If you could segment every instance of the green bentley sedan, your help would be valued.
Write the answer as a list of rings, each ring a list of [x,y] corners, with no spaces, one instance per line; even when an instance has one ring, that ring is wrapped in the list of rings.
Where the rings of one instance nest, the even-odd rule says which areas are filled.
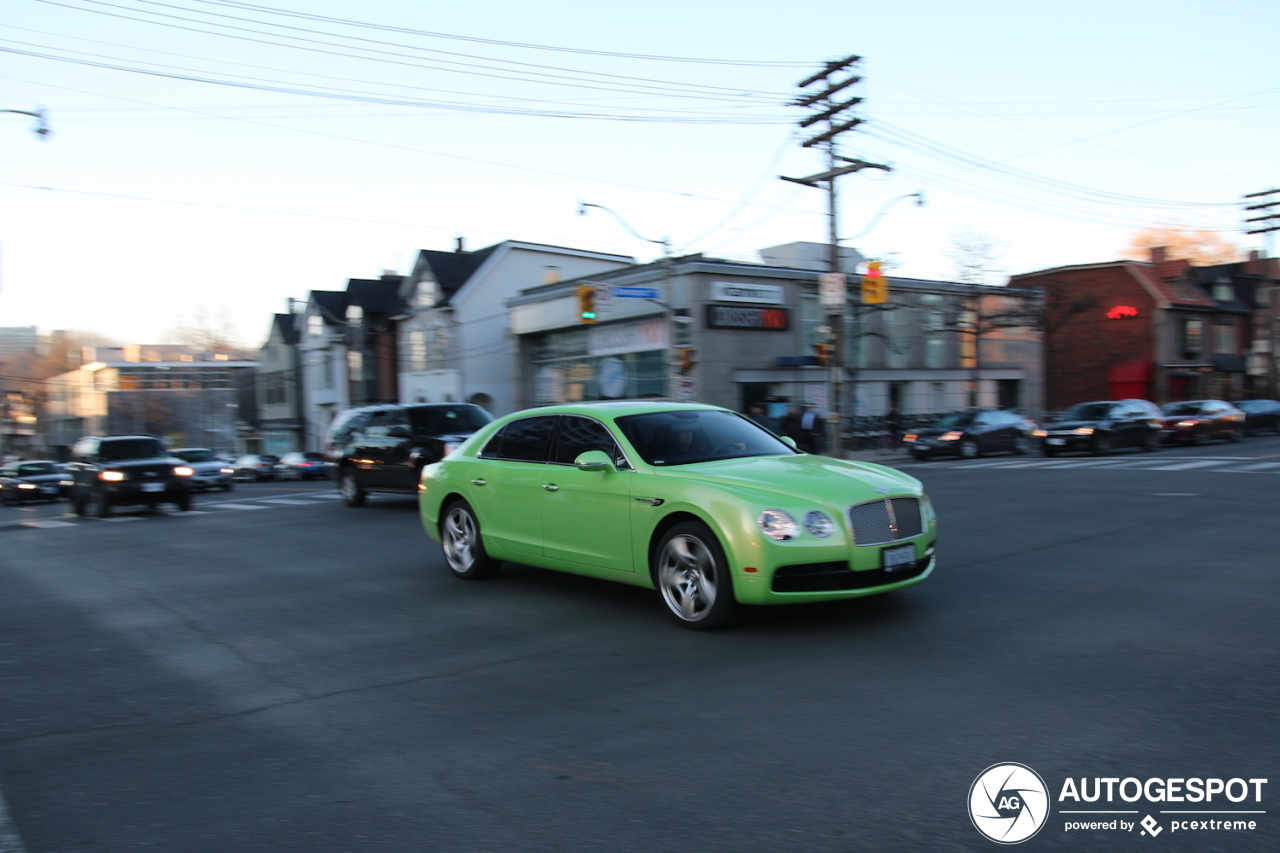
[[[553,406],[517,412],[484,426],[444,460],[424,467],[419,486],[419,507],[426,532],[441,543],[447,565],[459,579],[487,579],[504,560],[657,589],[669,615],[683,627],[708,631],[729,623],[741,606],[811,602],[879,594],[922,582],[934,570],[937,519],[919,481],[894,469],[799,452],[792,444],[733,411],[706,405],[663,402],[603,402]]]

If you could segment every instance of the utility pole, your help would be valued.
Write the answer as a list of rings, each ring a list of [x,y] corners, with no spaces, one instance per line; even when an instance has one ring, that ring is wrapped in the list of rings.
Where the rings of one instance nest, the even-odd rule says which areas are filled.
[[[798,123],[802,129],[821,124],[826,130],[802,142],[802,147],[825,149],[827,170],[802,178],[779,176],[783,180],[817,188],[824,184],[827,192],[829,228],[829,272],[823,277],[820,289],[826,339],[831,343],[822,350],[831,353],[828,369],[829,395],[827,419],[833,442],[833,455],[841,457],[841,395],[848,362],[844,327],[848,301],[847,284],[841,271],[838,220],[837,177],[869,168],[891,171],[890,166],[839,156],[837,138],[865,121],[859,117],[850,118],[845,112],[862,102],[861,96],[838,101],[836,96],[863,79],[851,73],[836,77],[862,60],[860,56],[852,55],[843,59],[827,62],[823,69],[799,82],[797,88],[804,90],[816,83],[822,83],[821,88],[799,96],[791,105],[814,111]],[[855,365],[858,336],[856,332],[852,340]],[[851,408],[856,412],[856,399]]]
[[[1261,211],[1262,215],[1246,218],[1246,224],[1257,223],[1247,229],[1247,234],[1263,234],[1263,270],[1269,272],[1272,267],[1273,249],[1273,233],[1280,230],[1280,214],[1273,209],[1280,206],[1280,189],[1273,189],[1244,195],[1244,199],[1260,199],[1257,203],[1245,206],[1245,211]],[[1270,393],[1275,394],[1280,386],[1280,330],[1276,327],[1280,319],[1280,287],[1272,286],[1267,309],[1268,364],[1267,379]]]

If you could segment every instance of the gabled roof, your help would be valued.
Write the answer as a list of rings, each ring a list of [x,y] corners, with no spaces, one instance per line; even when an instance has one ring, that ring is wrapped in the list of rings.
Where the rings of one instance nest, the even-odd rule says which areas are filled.
[[[1135,262],[1127,262],[1137,276],[1145,279],[1166,304],[1212,308],[1216,306],[1216,302],[1205,294],[1196,284],[1191,276],[1192,268],[1187,260],[1172,260],[1153,265]],[[1178,281],[1184,281],[1189,287],[1182,293],[1174,284]]]
[[[407,280],[415,284],[424,280],[433,280],[441,292],[441,300],[447,302],[452,295],[465,284],[468,280],[501,244],[495,245],[471,252],[451,252],[420,249],[413,273]]]
[[[279,334],[280,339],[286,344],[291,345],[297,344],[301,340],[295,314],[273,314],[272,334]]]
[[[347,305],[357,305],[367,314],[375,314],[392,315],[401,313],[404,304],[398,293],[402,277],[395,276],[376,280],[349,279],[347,287]]]
[[[345,320],[348,301],[347,293],[340,291],[322,291],[312,290],[311,297],[318,307],[323,318],[330,324],[344,324]]]

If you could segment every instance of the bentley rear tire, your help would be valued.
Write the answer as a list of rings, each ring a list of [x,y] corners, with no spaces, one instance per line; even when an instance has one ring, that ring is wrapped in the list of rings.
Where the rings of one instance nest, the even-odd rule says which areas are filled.
[[[445,508],[440,525],[441,541],[446,563],[456,577],[468,580],[477,580],[491,578],[501,564],[489,556],[485,549],[479,523],[471,507],[464,500],[455,500]]]

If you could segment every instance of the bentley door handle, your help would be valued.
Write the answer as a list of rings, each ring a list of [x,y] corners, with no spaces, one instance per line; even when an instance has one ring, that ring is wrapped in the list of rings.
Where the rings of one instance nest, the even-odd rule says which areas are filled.
[[[550,491],[557,491],[561,488],[557,485],[551,484],[545,484],[541,487],[545,490]]]
[[[487,481],[483,479],[473,479],[470,481],[473,485],[480,486],[487,485]]]

